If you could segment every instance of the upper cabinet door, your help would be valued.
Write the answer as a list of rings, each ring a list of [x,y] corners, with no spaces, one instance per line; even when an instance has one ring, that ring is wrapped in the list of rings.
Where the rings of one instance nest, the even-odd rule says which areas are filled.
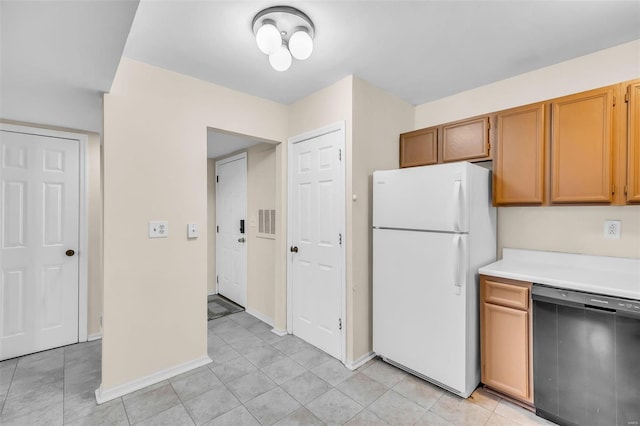
[[[628,142],[627,153],[628,157],[627,162],[627,201],[635,203],[640,201],[640,80],[629,85],[627,89],[628,109]]]
[[[545,153],[546,149],[544,104],[534,104],[497,113],[497,145],[494,156],[494,205],[529,204],[542,204],[544,200]]]
[[[448,162],[487,158],[489,157],[489,131],[490,123],[488,115],[483,117],[457,122],[445,125],[442,128],[443,133],[442,138],[442,162]]]
[[[599,89],[561,98],[552,103],[552,114],[551,203],[609,203],[612,199],[612,175],[613,116],[614,89],[610,87]]]
[[[435,164],[438,162],[437,143],[438,132],[436,127],[432,127],[402,134],[400,136],[400,168]]]

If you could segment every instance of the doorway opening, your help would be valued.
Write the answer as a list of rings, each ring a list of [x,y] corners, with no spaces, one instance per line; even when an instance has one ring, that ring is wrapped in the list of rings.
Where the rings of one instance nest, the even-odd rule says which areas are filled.
[[[208,295],[219,294],[244,307],[246,312],[272,326],[274,322],[276,243],[275,219],[279,210],[276,206],[276,143],[248,136],[210,128],[207,135],[208,167]]]

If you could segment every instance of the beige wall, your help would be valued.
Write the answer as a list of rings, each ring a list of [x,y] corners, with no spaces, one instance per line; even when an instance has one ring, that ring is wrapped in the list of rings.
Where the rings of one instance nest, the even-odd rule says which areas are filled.
[[[276,149],[275,145],[263,143],[248,149],[247,186],[247,262],[248,266],[247,275],[247,311],[272,324],[274,316],[275,278],[275,238],[271,239],[258,236],[258,209],[276,209]]]
[[[498,208],[498,249],[501,254],[504,247],[565,252],[609,256],[640,258],[640,206],[619,206],[615,207],[599,206],[560,206],[532,208],[518,207]],[[603,238],[604,220],[621,220],[621,240],[607,240]]]
[[[358,199],[350,202],[353,208],[352,233],[353,256],[351,265],[353,283],[352,294],[353,300],[348,325],[352,338],[348,360],[356,360],[372,351],[371,305],[372,301],[372,280],[371,276],[372,254],[372,173],[376,170],[394,169],[399,167],[399,134],[413,129],[414,107],[359,78],[354,78],[353,91],[353,154],[352,193]]]
[[[101,146],[100,135],[72,129],[57,127],[0,119],[0,123],[81,134],[87,136],[87,189],[88,197],[87,201],[88,227],[87,243],[89,255],[87,261],[88,265],[87,324],[88,337],[98,337],[101,331],[100,320],[102,313],[102,199],[101,172]]]
[[[417,106],[415,110],[415,127],[420,128],[494,111],[583,91],[640,77],[640,40],[625,44],[534,71],[435,101]],[[608,207],[581,207],[560,206],[556,207],[507,207],[498,209],[498,255],[501,256],[503,247],[508,247],[628,257],[640,257],[640,206]],[[603,240],[604,219],[622,219],[622,237],[619,241]]]
[[[201,359],[207,355],[206,300],[207,289],[208,241],[206,132],[209,127],[282,142],[287,136],[287,107],[282,105],[128,59],[123,57],[110,93],[105,96],[104,149],[104,306],[102,372],[101,389],[105,391],[164,370]],[[163,239],[148,239],[147,232],[148,220],[168,220],[170,237]],[[186,223],[200,224],[200,238],[193,240],[186,239]]]

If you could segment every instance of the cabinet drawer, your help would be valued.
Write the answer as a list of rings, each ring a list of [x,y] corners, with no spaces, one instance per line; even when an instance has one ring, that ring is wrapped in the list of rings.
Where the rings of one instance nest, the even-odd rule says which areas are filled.
[[[484,282],[485,287],[484,292],[484,302],[515,308],[523,310],[528,310],[529,304],[529,288],[510,284],[505,284],[487,279]]]

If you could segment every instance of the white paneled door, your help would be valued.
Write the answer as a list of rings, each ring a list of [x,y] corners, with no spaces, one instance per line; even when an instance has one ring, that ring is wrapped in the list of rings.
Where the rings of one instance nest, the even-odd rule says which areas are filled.
[[[216,270],[219,294],[245,307],[247,295],[246,286],[246,256],[246,239],[247,179],[247,164],[246,153],[216,162]]]
[[[0,292],[0,360],[78,342],[78,303],[79,265],[77,252],[79,243],[79,141],[0,130],[0,177],[1,187],[0,267],[1,271]]]
[[[342,163],[344,152],[344,131],[336,130],[291,144],[290,167],[290,259],[292,318],[291,325],[293,333],[338,359],[342,359],[343,333],[343,254],[345,213],[344,208],[344,173]]]

